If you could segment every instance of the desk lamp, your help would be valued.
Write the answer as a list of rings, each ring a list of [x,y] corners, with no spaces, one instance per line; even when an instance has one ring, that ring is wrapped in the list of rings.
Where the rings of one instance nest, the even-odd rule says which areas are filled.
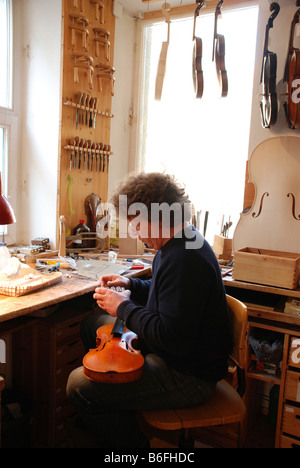
[[[0,225],[6,225],[15,223],[16,221],[15,215],[13,210],[10,204],[7,199],[2,193],[2,186],[1,171],[0,173]],[[3,244],[4,242],[4,231],[3,233]]]

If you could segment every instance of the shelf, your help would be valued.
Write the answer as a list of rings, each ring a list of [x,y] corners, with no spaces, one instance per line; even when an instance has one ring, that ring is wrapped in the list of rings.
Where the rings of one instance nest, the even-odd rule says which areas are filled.
[[[247,372],[247,377],[262,381],[276,384],[280,385],[281,381],[281,375],[275,375],[264,372],[258,371],[250,366],[249,370]]]

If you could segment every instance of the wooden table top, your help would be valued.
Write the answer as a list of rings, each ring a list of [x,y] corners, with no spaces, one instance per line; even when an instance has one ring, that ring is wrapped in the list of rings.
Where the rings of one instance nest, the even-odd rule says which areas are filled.
[[[0,295],[0,322],[2,322],[22,316],[58,303],[93,291],[98,284],[98,282],[94,280],[74,277],[68,278],[63,274],[62,282],[56,284],[23,296],[15,297]]]
[[[15,297],[0,295],[0,323],[37,311],[56,304],[94,291],[94,289],[99,285],[98,281],[90,278],[79,277],[67,275],[67,273],[63,271],[62,281],[49,287],[44,288],[23,296]],[[135,277],[148,274],[152,271],[150,265],[142,270],[134,270],[128,273],[126,276]]]

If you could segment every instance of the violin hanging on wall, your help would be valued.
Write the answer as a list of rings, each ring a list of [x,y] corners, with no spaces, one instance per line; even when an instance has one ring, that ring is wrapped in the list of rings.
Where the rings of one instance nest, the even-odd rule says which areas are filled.
[[[160,55],[157,70],[156,80],[155,87],[155,100],[161,100],[162,92],[164,81],[166,70],[166,66],[168,50],[169,46],[170,34],[170,12],[169,14],[171,8],[169,3],[165,3],[162,7],[162,11],[165,18],[167,25],[167,41],[162,43]]]
[[[274,1],[270,6],[270,11],[273,12],[270,17],[266,26],[264,49],[260,83],[262,84],[262,98],[260,102],[261,120],[263,128],[270,128],[270,126],[275,124],[277,120],[278,106],[276,89],[277,67],[277,56],[275,53],[268,51],[269,33],[270,29],[273,28],[273,24],[275,19],[279,13],[281,7]]]
[[[196,98],[201,98],[203,94],[204,84],[203,72],[202,67],[202,39],[195,35],[196,21],[197,18],[201,9],[204,5],[204,0],[196,0],[197,6],[194,14],[193,35],[193,53],[192,72],[194,88]]]
[[[225,0],[220,0],[217,5],[215,13],[214,39],[213,44],[213,50],[212,61],[215,61],[216,65],[216,70],[219,83],[221,90],[221,96],[226,97],[228,93],[228,80],[227,73],[225,65],[225,40],[224,36],[217,33],[217,27],[218,17],[221,13],[221,7],[224,1]]]
[[[291,129],[295,129],[300,127],[300,101],[296,94],[295,90],[297,87],[297,83],[299,83],[300,75],[300,50],[294,47],[294,41],[296,25],[300,22],[300,7],[295,14],[292,21],[291,28],[289,46],[288,55],[286,63],[284,78],[283,82],[287,82],[288,86],[288,101],[284,103],[284,107],[288,124]],[[300,0],[296,0],[296,6],[300,6]]]

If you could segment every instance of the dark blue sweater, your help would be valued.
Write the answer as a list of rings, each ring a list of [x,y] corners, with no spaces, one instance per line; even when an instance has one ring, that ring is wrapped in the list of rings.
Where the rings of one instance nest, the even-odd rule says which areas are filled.
[[[198,231],[189,226],[187,233],[188,237],[172,238],[158,251],[154,259],[151,280],[131,279],[131,300],[121,303],[117,311],[117,316],[125,322],[126,326],[137,334],[143,346],[147,351],[159,355],[168,365],[176,370],[194,375],[210,381],[216,381],[221,379],[227,374],[227,361],[231,346],[231,341],[228,322],[226,297],[219,266],[215,256],[211,248]],[[196,236],[191,240],[191,230]]]

